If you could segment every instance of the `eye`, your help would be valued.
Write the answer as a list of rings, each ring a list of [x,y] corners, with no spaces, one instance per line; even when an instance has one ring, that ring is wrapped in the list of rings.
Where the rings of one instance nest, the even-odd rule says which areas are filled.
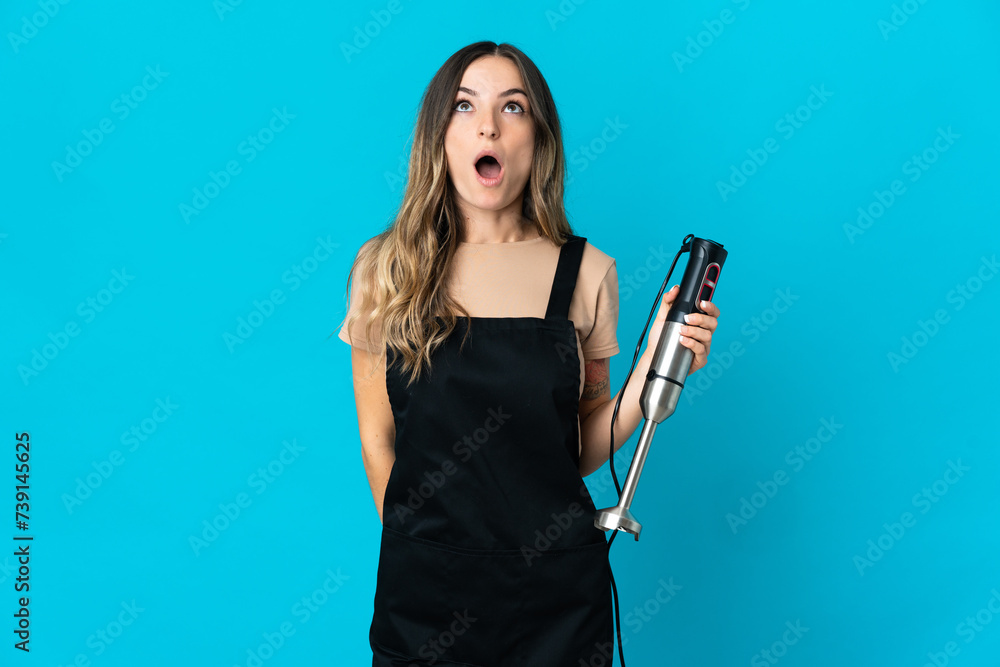
[[[519,102],[509,101],[504,108],[505,110],[513,106],[517,109],[513,113],[520,114],[526,113],[525,112],[524,108]],[[459,99],[455,104],[453,108],[454,111],[467,111],[468,109],[459,108],[464,104],[471,107],[471,102],[466,99]]]

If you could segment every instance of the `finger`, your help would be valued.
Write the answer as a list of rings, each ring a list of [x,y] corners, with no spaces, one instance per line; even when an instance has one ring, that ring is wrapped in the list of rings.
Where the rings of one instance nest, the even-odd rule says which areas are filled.
[[[687,325],[681,326],[680,334],[685,337],[692,338],[707,345],[711,343],[712,331],[699,327]]]
[[[696,356],[704,357],[706,353],[706,346],[697,340],[686,336],[680,336],[680,343],[692,350]]]
[[[671,289],[664,293],[661,299],[661,304],[658,313],[663,315],[664,318],[671,307],[676,296],[676,291],[679,286],[675,284]]]
[[[716,318],[713,316],[697,313],[691,313],[686,316],[685,321],[687,324],[703,328],[709,331],[715,331],[718,323]]]
[[[713,317],[717,318],[720,316],[720,312],[717,306],[713,303],[709,301],[702,301],[699,307],[707,314]]]

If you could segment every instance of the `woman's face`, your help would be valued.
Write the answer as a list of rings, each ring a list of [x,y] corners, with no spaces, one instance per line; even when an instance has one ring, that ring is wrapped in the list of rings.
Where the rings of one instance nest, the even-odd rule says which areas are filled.
[[[528,98],[517,66],[506,57],[484,56],[471,63],[463,74],[445,137],[445,148],[448,171],[460,201],[468,208],[483,210],[501,210],[520,200],[530,174],[534,142],[534,124],[528,106]],[[483,150],[493,151],[499,165],[487,159],[477,162],[477,158]]]

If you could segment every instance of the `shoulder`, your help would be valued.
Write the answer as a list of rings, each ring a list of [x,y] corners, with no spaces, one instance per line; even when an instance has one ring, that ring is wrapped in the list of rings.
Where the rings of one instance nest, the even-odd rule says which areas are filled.
[[[369,261],[373,259],[379,248],[384,240],[383,235],[379,234],[368,239],[361,244],[355,256],[357,261]]]
[[[575,306],[571,308],[580,338],[584,360],[589,361],[612,356],[618,353],[616,334],[618,311],[618,285],[615,260],[611,255],[592,244],[588,240],[584,247],[574,298]]]
[[[614,258],[596,246],[588,239],[585,243],[584,254],[584,260],[589,260],[590,262],[602,265],[607,266],[614,262]]]
[[[378,294],[371,289],[375,282],[377,273],[377,258],[383,243],[380,234],[368,239],[361,244],[349,266],[347,274],[348,281],[349,311],[359,310],[364,302],[366,312],[374,309],[377,303]],[[369,300],[365,301],[366,295]]]
[[[616,310],[618,297],[618,282],[615,259],[611,255],[597,247],[588,240],[585,244],[580,262],[580,268],[574,293],[574,299],[585,312],[578,314],[584,317],[591,323],[597,318],[607,315],[611,309]]]
[[[614,258],[587,240],[585,246],[581,260],[580,279],[599,284],[616,277],[615,268],[616,264]]]
[[[351,267],[354,273],[353,277],[362,282],[366,281],[371,275],[375,266],[377,256],[384,241],[384,235],[380,234],[368,239],[362,243],[356,253],[353,261]]]

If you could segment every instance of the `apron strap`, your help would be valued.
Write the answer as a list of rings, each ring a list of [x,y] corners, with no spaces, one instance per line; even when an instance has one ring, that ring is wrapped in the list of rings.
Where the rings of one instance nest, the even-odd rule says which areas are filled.
[[[584,248],[587,238],[570,234],[565,244],[561,247],[555,274],[546,311],[545,319],[567,319],[572,297],[576,284]]]

